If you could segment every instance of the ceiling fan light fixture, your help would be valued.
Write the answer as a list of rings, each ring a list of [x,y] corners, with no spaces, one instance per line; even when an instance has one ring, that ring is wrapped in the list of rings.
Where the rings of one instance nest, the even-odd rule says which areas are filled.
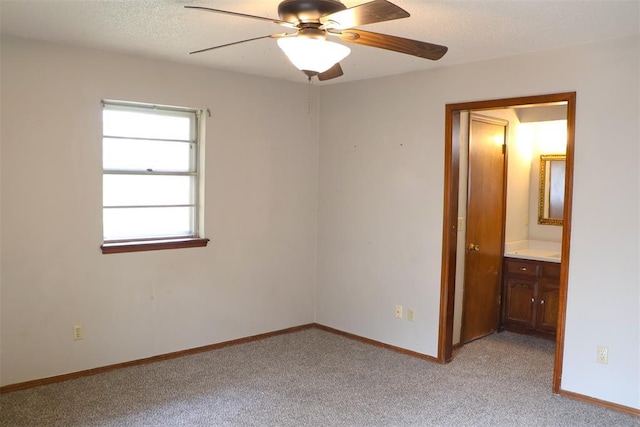
[[[284,37],[277,40],[278,45],[297,69],[306,72],[323,73],[348,56],[351,52],[350,48],[338,43],[328,41],[323,39],[304,37]]]

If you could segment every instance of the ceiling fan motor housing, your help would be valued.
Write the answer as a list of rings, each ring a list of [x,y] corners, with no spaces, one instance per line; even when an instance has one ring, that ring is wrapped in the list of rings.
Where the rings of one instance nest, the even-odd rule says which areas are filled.
[[[300,23],[315,22],[319,22],[321,17],[330,14],[346,9],[346,6],[339,1],[335,0],[283,0],[278,7],[278,13],[281,20],[295,24]]]

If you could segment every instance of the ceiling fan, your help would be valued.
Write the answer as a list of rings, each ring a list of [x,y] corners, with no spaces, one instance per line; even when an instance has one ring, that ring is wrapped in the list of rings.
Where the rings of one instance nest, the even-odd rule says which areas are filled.
[[[356,29],[353,27],[403,18],[408,18],[410,14],[398,6],[386,0],[375,0],[349,8],[338,0],[283,0],[278,7],[279,19],[275,19],[235,12],[199,6],[184,6],[186,8],[206,11],[271,22],[295,30],[293,33],[271,34],[190,52],[194,54],[261,39],[272,38],[277,40],[279,46],[295,66],[307,75],[309,79],[315,75],[322,81],[339,77],[344,74],[339,62],[351,53],[347,46],[327,40],[327,36],[335,36],[344,42],[357,44],[389,50],[431,60],[439,60],[449,49],[444,46],[400,37]]]

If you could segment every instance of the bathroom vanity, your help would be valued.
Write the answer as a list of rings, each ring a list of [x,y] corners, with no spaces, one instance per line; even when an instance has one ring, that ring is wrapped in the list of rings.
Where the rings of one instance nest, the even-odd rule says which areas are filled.
[[[551,339],[555,338],[557,323],[559,299],[560,257],[554,248],[547,250],[539,247],[514,249],[508,245],[505,254],[503,269],[503,305],[502,321],[504,329],[514,332],[532,334]]]

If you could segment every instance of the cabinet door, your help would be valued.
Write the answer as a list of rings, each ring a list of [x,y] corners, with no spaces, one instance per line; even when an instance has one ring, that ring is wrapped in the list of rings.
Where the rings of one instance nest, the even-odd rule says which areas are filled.
[[[556,334],[559,302],[559,283],[542,280],[539,281],[538,288],[538,309],[536,327],[539,331],[552,333]]]
[[[507,279],[506,301],[505,323],[516,324],[530,328],[535,328],[535,292],[536,282],[531,280],[515,279]]]

